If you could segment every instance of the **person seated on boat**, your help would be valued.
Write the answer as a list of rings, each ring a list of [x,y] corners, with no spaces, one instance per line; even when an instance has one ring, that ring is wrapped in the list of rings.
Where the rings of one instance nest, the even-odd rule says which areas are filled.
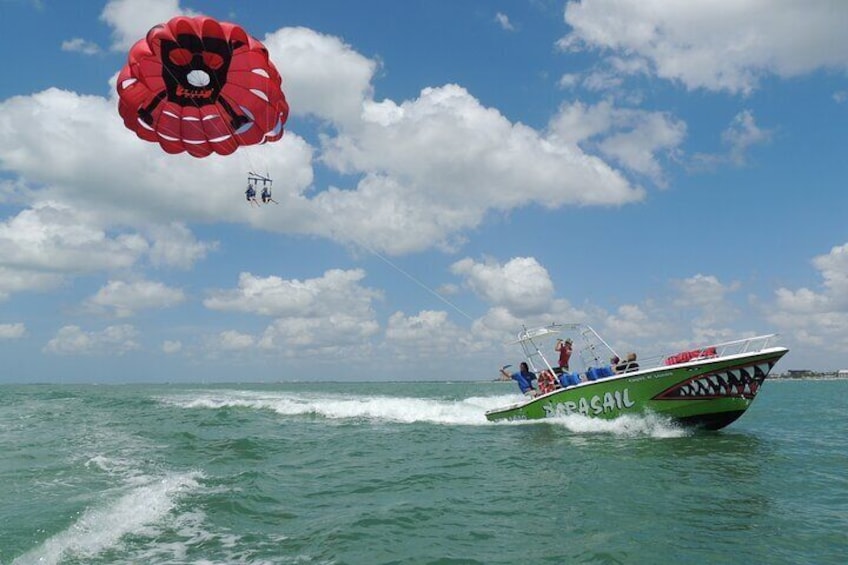
[[[617,368],[620,362],[620,358],[616,355],[615,355],[610,358],[610,367],[612,371],[614,374],[618,372]]]
[[[532,381],[536,380],[536,375],[530,371],[526,362],[520,362],[520,371],[510,374],[506,372],[506,367],[500,368],[501,376],[501,380],[509,380],[511,379],[516,381],[521,391],[525,396],[532,397],[536,397],[536,391],[532,385]]]
[[[629,353],[624,361],[615,366],[614,371],[616,373],[621,373],[635,371],[639,369],[639,365],[636,361],[637,357],[636,353],[633,352]]]

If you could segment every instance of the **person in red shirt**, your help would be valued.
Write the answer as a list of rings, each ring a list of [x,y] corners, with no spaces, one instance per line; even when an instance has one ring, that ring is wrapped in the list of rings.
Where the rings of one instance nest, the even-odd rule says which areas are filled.
[[[572,352],[572,340],[569,338],[564,341],[562,339],[558,339],[555,345],[555,351],[559,351],[559,366],[557,369],[558,373],[569,371],[569,363]]]

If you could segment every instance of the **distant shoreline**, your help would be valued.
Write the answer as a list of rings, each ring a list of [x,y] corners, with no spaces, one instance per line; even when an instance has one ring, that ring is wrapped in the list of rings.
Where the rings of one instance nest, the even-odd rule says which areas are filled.
[[[769,380],[844,380],[848,379],[848,374],[833,372],[820,373],[816,372],[808,372],[810,373],[792,374],[775,374],[768,377]]]

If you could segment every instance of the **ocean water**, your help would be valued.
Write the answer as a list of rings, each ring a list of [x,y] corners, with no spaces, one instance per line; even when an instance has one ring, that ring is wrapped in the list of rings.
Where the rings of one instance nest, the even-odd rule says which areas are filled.
[[[447,383],[91,386],[41,385],[0,387],[0,564],[196,563],[309,564],[733,563],[842,564],[848,560],[848,381],[768,381],[748,413],[721,432],[690,432],[654,418],[628,418],[606,423],[577,416],[536,423],[487,423],[483,411],[517,399],[511,383]]]

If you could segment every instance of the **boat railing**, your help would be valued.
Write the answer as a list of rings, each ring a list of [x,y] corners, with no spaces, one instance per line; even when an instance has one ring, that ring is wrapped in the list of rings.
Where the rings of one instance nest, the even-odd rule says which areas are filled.
[[[574,346],[571,371],[588,376],[592,369],[615,369],[612,365],[613,358],[620,358],[619,371],[623,368],[626,372],[664,367],[725,357],[737,354],[757,353],[771,346],[779,334],[767,334],[711,344],[703,346],[696,346],[675,352],[651,356],[637,356],[638,368],[626,362],[626,354],[617,352],[589,325],[578,323],[552,324],[541,328],[523,329],[512,344],[519,344],[532,371],[553,370],[554,366],[545,354],[556,355],[550,342],[561,335],[573,338]]]
[[[768,348],[778,334],[767,334],[763,335],[723,342],[700,347],[696,347],[673,353],[648,357],[638,360],[642,369],[664,366],[669,366],[698,361],[719,358],[738,354],[755,353]]]

